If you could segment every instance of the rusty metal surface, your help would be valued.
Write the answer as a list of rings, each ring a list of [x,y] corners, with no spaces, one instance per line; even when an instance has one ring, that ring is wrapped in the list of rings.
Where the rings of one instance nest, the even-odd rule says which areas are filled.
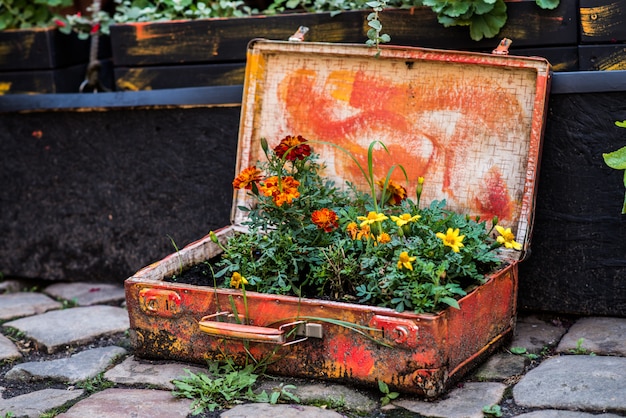
[[[261,158],[259,141],[263,136],[270,142],[287,134],[300,134],[311,140],[333,141],[363,159],[370,141],[381,140],[392,150],[390,159],[377,161],[385,172],[391,163],[402,163],[413,180],[422,175],[429,179],[423,198],[448,200],[452,209],[484,216],[498,215],[504,225],[514,227],[519,240],[528,246],[550,71],[548,62],[538,59],[393,47],[383,49],[380,58],[373,58],[374,50],[362,46],[256,41],[248,54],[236,172]],[[137,356],[171,358],[203,363],[207,360],[230,358],[243,363],[250,354],[258,361],[270,360],[267,372],[373,385],[380,379],[395,389],[431,397],[439,396],[458,378],[501,344],[515,326],[518,274],[517,259],[513,261],[459,301],[460,309],[449,308],[436,314],[399,313],[389,308],[246,292],[245,301],[242,291],[166,283],[163,279],[190,265],[218,256],[220,249],[208,236],[140,271],[125,282],[132,336]],[[333,147],[315,147],[328,167],[326,175],[359,182],[341,154],[332,152]],[[236,224],[215,232],[222,242],[238,228]],[[311,330],[298,323],[286,336],[283,325],[304,320]],[[244,196],[235,194],[234,206],[245,205]],[[243,221],[243,214],[234,209],[234,220]],[[237,323],[240,318],[248,318],[248,323]]]
[[[513,330],[517,295],[517,264],[512,264],[491,276],[488,281],[459,301],[461,310],[450,308],[436,314],[399,313],[391,309],[361,305],[246,292],[247,309],[241,291],[162,282],[178,270],[182,261],[185,267],[219,254],[220,248],[207,237],[140,271],[125,282],[126,297],[136,355],[150,358],[175,359],[204,363],[208,360],[232,358],[241,363],[246,362],[246,348],[257,360],[272,359],[267,372],[286,375],[319,378],[373,385],[380,379],[397,389],[432,397],[439,395],[481,358],[493,350]],[[283,324],[299,320],[322,326],[323,339],[309,338],[300,343],[284,346],[256,342],[243,338],[221,338],[202,332],[200,323],[207,315],[223,312],[233,313],[232,304],[240,315],[247,311],[251,327],[277,329]],[[364,335],[350,326],[336,325],[335,320],[368,328]],[[217,231],[220,239],[232,233],[231,227]]]

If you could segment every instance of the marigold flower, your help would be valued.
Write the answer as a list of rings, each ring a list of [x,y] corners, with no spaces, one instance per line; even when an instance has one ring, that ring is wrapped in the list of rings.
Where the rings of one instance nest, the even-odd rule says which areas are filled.
[[[321,229],[322,229],[326,232],[330,232],[334,229],[338,227],[338,219],[337,214],[333,211],[327,208],[322,208],[322,209],[314,211],[311,215],[312,222]]]
[[[391,220],[395,222],[398,227],[401,227],[411,222],[413,222],[421,218],[421,217],[422,216],[418,215],[411,216],[411,214],[407,213],[406,213],[399,216],[390,216]]]
[[[366,225],[368,225],[388,219],[389,218],[382,213],[377,213],[373,211],[370,211],[367,216],[359,216],[358,215],[357,220],[362,221],[360,225],[362,228]]]
[[[453,230],[452,228],[448,228],[446,235],[440,232],[435,235],[442,240],[445,247],[446,246],[451,247],[454,252],[460,252],[460,247],[464,246],[462,242],[466,235],[459,235],[460,231],[459,228]]]
[[[260,184],[259,190],[266,196],[271,196],[273,199],[275,204],[280,207],[285,203],[291,203],[293,199],[297,198],[301,195],[298,190],[299,182],[290,176],[285,177],[279,180],[278,176],[272,176]]]
[[[238,289],[242,284],[247,286],[248,282],[240,273],[236,272],[235,271],[232,275],[231,279],[230,286],[236,289]]]
[[[309,145],[304,143],[308,142],[300,135],[297,136],[287,136],[281,140],[279,144],[274,149],[275,154],[280,158],[286,157],[284,158],[290,161],[301,160],[310,155],[311,153],[311,149]]]
[[[380,244],[385,244],[390,242],[391,240],[391,238],[389,234],[384,232],[377,236],[377,242]]]
[[[359,231],[358,225],[354,222],[350,222],[346,227],[346,231],[353,241],[354,240],[355,240]]]
[[[505,248],[519,250],[521,250],[522,246],[521,244],[515,241],[515,235],[511,232],[511,228],[505,228],[497,224],[495,228],[500,235],[496,238],[497,242],[505,246]]]
[[[394,205],[397,205],[401,203],[401,201],[407,198],[407,193],[405,188],[401,185],[392,180],[388,180],[386,192],[389,196],[387,199],[387,203]],[[386,180],[382,179],[377,181],[377,185],[382,189]]]
[[[404,251],[405,252],[401,252],[399,256],[399,260],[397,264],[398,269],[400,269],[405,268],[409,270],[413,270],[412,264],[411,263],[416,260],[416,257],[412,257],[408,255],[408,252]]]
[[[262,174],[260,170],[254,166],[250,166],[242,171],[234,180],[232,184],[235,189],[252,189],[252,183],[262,180]]]

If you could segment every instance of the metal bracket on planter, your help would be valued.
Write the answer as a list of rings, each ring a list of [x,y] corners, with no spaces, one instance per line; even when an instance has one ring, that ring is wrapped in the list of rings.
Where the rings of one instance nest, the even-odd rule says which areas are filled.
[[[220,317],[232,317],[232,314],[228,312],[220,312],[203,317],[199,322],[200,331],[212,336],[223,338],[233,339],[276,344],[286,346],[306,341],[309,337],[316,338],[322,338],[322,331],[321,324],[310,324],[305,321],[296,321],[280,325],[278,328],[265,327],[214,320]],[[300,337],[291,339],[295,336]]]

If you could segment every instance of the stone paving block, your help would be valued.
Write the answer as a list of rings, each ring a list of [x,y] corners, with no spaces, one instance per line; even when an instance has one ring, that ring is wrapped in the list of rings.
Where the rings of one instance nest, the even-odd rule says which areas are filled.
[[[39,418],[43,413],[52,409],[60,407],[66,403],[82,396],[83,390],[45,389],[7,399],[0,399],[0,415],[4,416],[10,412],[12,418],[21,418],[25,417],[32,418]]]
[[[99,304],[103,304],[115,302],[121,302],[125,300],[125,294],[123,286],[119,285],[99,283],[94,283],[76,282],[74,283],[56,283],[49,286],[44,289],[45,293],[53,297],[75,302],[79,306],[89,306]]]
[[[510,347],[521,347],[526,348],[529,353],[537,354],[541,352],[544,347],[549,347],[556,346],[561,338],[566,333],[566,328],[559,323],[547,322],[533,315],[518,318],[514,335]]]
[[[524,373],[526,366],[531,362],[528,358],[522,355],[517,355],[506,353],[493,355],[482,365],[477,369],[474,375],[475,378],[482,381],[501,381]]]
[[[9,326],[17,329],[25,333],[27,337],[32,338],[47,349],[48,353],[53,353],[65,346],[86,343],[100,336],[126,331],[129,327],[129,320],[127,310],[118,307],[97,305],[88,307],[80,307],[47,312],[42,314],[7,322],[3,326]]]
[[[126,359],[126,360],[112,368],[103,375],[106,379],[115,383],[128,385],[141,384],[153,385],[158,388],[171,390],[175,387],[170,381],[189,375],[183,370],[186,369],[196,374],[201,373],[208,374],[208,369],[181,363],[165,363],[155,364],[148,362],[144,362],[137,360],[133,355]]]
[[[0,361],[17,359],[23,357],[19,351],[13,342],[8,338],[0,334]]]
[[[265,403],[248,404],[238,405],[231,409],[221,413],[219,418],[344,418],[345,416],[337,412],[330,410],[312,406],[297,405],[284,405],[286,404],[273,405]]]
[[[470,382],[462,384],[462,387],[453,390],[439,400],[429,401],[402,399],[393,402],[393,406],[398,406],[419,414],[430,417],[451,418],[483,418],[482,407],[489,405],[498,404],[502,398],[506,388],[505,384],[492,382]]]
[[[569,353],[571,350],[575,350],[579,339],[582,339],[581,348],[600,355],[613,355],[626,356],[626,318],[596,317],[588,317],[577,320],[571,327],[561,340],[557,348],[557,352]]]
[[[21,363],[15,366],[5,374],[5,379],[13,381],[21,381],[25,382],[37,380],[52,380],[73,383],[95,377],[109,367],[112,361],[117,357],[125,354],[126,350],[120,347],[114,346],[90,349],[73,355],[71,357],[47,361]]]
[[[20,291],[22,288],[22,283],[18,280],[3,280],[1,281],[0,282],[0,294],[8,293],[12,293]]]
[[[316,404],[325,403],[329,408],[338,407],[340,406],[364,415],[366,415],[378,407],[378,400],[374,400],[369,396],[363,394],[352,388],[346,386],[333,384],[295,384],[296,388],[291,392],[300,398],[301,404]],[[272,392],[273,388],[277,387],[282,381],[265,381],[258,387],[258,392],[264,390],[268,393]]]
[[[610,411],[626,413],[626,358],[603,356],[576,355],[567,355],[550,358],[544,361],[536,368],[528,372],[513,388],[513,395],[516,403],[522,406],[529,407],[600,412]]]
[[[143,389],[106,389],[78,402],[67,411],[58,415],[57,418],[81,418],[92,417],[121,418],[138,417],[136,418],[161,417],[173,418],[178,417],[188,417],[192,400],[175,398],[170,391]]]
[[[594,414],[576,411],[552,410],[543,410],[539,411],[536,411],[519,415],[514,418],[619,418],[619,415],[611,414]]]
[[[19,292],[17,293],[12,293],[0,294],[0,320],[5,320],[39,314],[55,309],[60,309],[62,304],[41,293],[27,292]]]

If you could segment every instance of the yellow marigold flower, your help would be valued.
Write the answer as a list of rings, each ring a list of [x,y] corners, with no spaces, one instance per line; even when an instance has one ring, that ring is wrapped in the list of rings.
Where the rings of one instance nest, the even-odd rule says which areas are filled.
[[[448,228],[446,235],[440,232],[435,235],[442,240],[444,245],[452,248],[453,252],[460,252],[460,247],[464,246],[462,242],[465,236],[463,235],[459,235],[460,231],[459,228],[453,230],[452,228]]]
[[[255,166],[251,166],[240,172],[240,173],[234,180],[232,184],[235,189],[252,189],[252,183],[262,180],[262,174],[260,170]]]
[[[421,217],[422,216],[418,215],[411,216],[411,214],[407,213],[406,213],[399,216],[390,216],[391,220],[395,222],[398,227],[401,227],[411,222],[413,222],[421,218]]]
[[[277,176],[272,176],[260,184],[259,190],[266,196],[271,196],[277,206],[281,206],[285,203],[290,203],[301,195],[298,190],[300,183],[292,177],[288,176],[281,179],[280,184]]]
[[[391,240],[391,238],[389,234],[384,232],[377,236],[377,242],[381,244],[389,243]]]
[[[373,224],[373,223],[382,221],[387,219],[389,218],[382,213],[377,213],[373,211],[370,211],[367,216],[359,216],[358,215],[357,220],[362,221],[360,225],[362,227]]]
[[[247,286],[248,282],[240,273],[236,272],[235,271],[232,275],[230,283],[231,287],[238,289],[242,284]]]
[[[411,263],[416,260],[416,257],[412,257],[408,255],[408,252],[404,251],[405,252],[401,252],[399,256],[399,260],[397,264],[398,269],[400,269],[405,268],[409,270],[413,270],[412,264]]]
[[[406,199],[407,195],[406,189],[401,185],[390,179],[387,184],[386,192],[389,196],[387,199],[387,203],[391,204],[396,205],[400,204],[402,200]],[[384,186],[386,180],[382,179],[376,182],[381,190]]]
[[[501,235],[497,237],[497,242],[505,246],[505,248],[519,250],[521,250],[522,246],[521,244],[515,241],[515,235],[511,232],[511,228],[506,228],[506,229],[499,225],[496,225],[495,229]]]

